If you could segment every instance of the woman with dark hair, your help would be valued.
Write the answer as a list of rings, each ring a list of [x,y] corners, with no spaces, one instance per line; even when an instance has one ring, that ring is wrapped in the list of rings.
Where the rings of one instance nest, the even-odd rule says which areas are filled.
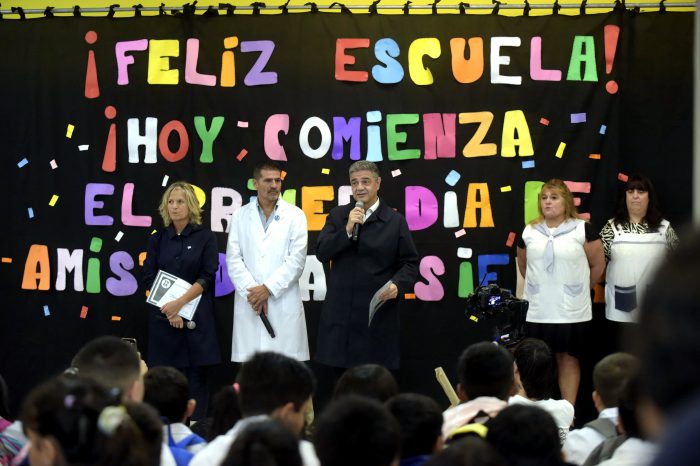
[[[572,194],[564,182],[558,179],[551,179],[542,186],[539,197],[538,209],[540,215],[525,227],[517,249],[517,262],[519,271],[525,278],[524,298],[529,301],[526,326],[526,336],[544,340],[554,353],[557,362],[559,389],[562,397],[575,406],[580,378],[579,357],[589,342],[587,338],[588,323],[593,317],[589,290],[601,279],[605,264],[601,244],[598,235],[587,222],[578,218]]]
[[[620,322],[636,322],[638,318],[638,304],[655,267],[670,249],[674,248],[678,242],[677,236],[670,224],[660,213],[658,200],[651,180],[644,175],[636,174],[628,177],[624,192],[620,196],[618,208],[615,216],[606,223],[600,234],[607,263],[605,297],[606,305],[606,317],[610,320]]]
[[[165,227],[150,236],[146,257],[143,267],[143,283],[150,291],[159,270],[169,273],[193,285],[181,296],[159,307],[149,305],[149,338],[147,363],[150,367],[161,366],[172,366],[184,373],[188,380],[191,394],[196,401],[196,407],[192,419],[198,420],[206,416],[209,397],[207,374],[207,367],[219,363],[221,359],[214,318],[214,282],[219,263],[217,239],[211,230],[202,226],[202,211],[191,184],[182,181],[171,184],[165,191],[161,199],[159,210]],[[184,322],[179,312],[186,303],[201,296],[192,320]]]

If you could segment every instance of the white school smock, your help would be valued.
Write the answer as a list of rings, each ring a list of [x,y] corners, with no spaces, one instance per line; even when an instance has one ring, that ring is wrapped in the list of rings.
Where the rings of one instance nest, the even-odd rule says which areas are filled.
[[[575,229],[559,236],[553,236],[554,263],[552,272],[546,272],[544,261],[545,248],[550,238],[538,231],[530,224],[525,227],[522,237],[526,247],[527,266],[525,276],[524,299],[528,300],[529,306],[526,321],[536,323],[575,323],[588,321],[592,319],[590,292],[590,270],[588,260],[583,246],[586,241],[584,220],[572,220],[578,223]]]
[[[637,322],[639,312],[638,307],[651,277],[665,255],[667,246],[666,233],[670,223],[663,219],[658,231],[643,233],[624,232],[620,225],[612,225],[614,236],[610,248],[610,260],[607,266],[605,291],[606,311],[607,319],[620,322]]]

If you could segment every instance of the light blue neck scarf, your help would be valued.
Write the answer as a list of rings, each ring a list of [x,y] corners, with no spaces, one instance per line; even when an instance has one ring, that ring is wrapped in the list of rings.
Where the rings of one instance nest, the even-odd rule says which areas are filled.
[[[550,273],[553,273],[554,261],[554,257],[553,240],[554,238],[565,234],[575,230],[578,225],[578,221],[571,219],[569,219],[560,224],[552,234],[551,234],[544,221],[535,225],[534,229],[549,238],[545,248],[544,259],[545,270]]]

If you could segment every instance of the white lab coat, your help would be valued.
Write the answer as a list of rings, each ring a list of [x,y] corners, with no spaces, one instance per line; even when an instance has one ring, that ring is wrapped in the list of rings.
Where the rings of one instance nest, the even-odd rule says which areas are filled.
[[[307,249],[307,224],[305,214],[297,207],[279,199],[273,220],[265,232],[255,199],[235,211],[232,217],[226,255],[228,273],[235,287],[232,351],[231,361],[245,362],[257,351],[274,351],[302,361],[310,359],[305,317],[298,280],[305,265]],[[247,301],[248,289],[263,284],[272,292],[268,302],[268,318],[276,335],[274,339],[270,337],[261,320]]]

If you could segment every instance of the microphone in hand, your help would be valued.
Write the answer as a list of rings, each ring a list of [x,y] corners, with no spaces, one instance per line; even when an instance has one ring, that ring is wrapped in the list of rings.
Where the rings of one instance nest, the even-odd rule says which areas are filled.
[[[353,226],[351,239],[354,243],[358,241],[360,226],[361,228],[361,223],[355,223]],[[363,209],[364,207],[364,202],[362,201],[357,201],[354,208],[358,208]]]

